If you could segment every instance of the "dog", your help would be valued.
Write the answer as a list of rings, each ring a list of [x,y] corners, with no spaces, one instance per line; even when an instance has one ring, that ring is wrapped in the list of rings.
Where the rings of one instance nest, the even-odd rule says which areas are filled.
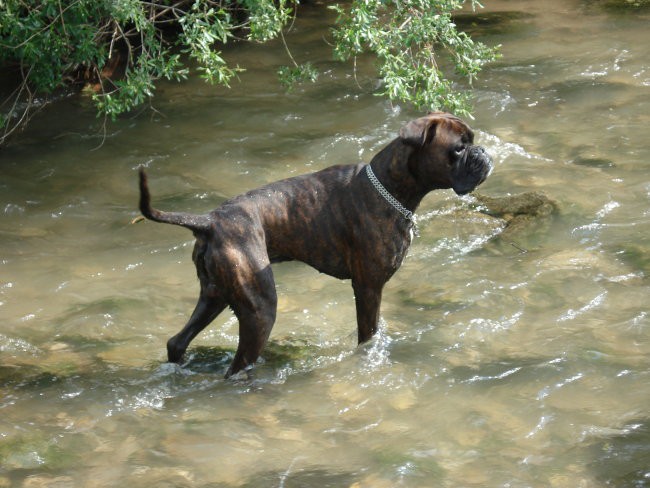
[[[447,113],[434,112],[404,124],[397,137],[372,158],[369,164],[337,165],[319,171],[274,182],[228,200],[211,212],[200,215],[152,209],[146,173],[141,167],[139,175],[140,210],[144,217],[153,221],[183,226],[193,232],[196,240],[192,255],[200,283],[198,303],[185,327],[167,342],[168,361],[180,363],[190,342],[229,305],[239,321],[239,344],[233,360],[226,374],[226,378],[251,367],[261,354],[276,319],[277,297],[272,268],[273,263],[295,260],[303,262],[321,272],[340,279],[351,279],[355,300],[359,344],[369,340],[377,331],[383,287],[400,267],[410,245],[415,227],[414,213],[424,196],[432,190],[452,188],[459,196],[470,192],[487,178],[493,167],[492,160],[484,148],[473,144],[474,134],[471,128],[459,118]]]

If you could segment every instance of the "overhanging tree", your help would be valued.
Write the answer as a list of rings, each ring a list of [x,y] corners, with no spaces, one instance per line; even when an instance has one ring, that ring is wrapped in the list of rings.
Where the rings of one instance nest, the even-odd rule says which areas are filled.
[[[229,41],[263,42],[281,36],[294,17],[298,3],[291,0],[0,0],[0,67],[13,69],[17,76],[16,89],[0,103],[0,143],[27,121],[32,113],[59,91],[88,84],[94,88],[93,98],[99,114],[113,118],[149,101],[154,95],[156,81],[160,79],[182,80],[190,74],[189,64],[209,83],[227,85],[241,67],[228,65],[220,53],[220,46]],[[347,4],[333,6],[339,17],[332,29],[334,56],[342,62],[367,53],[377,59],[377,71],[383,82],[380,94],[428,109],[446,108],[460,114],[469,113],[468,94],[453,89],[452,84],[439,68],[438,54],[443,53],[451,60],[456,72],[471,83],[483,64],[496,58],[496,50],[474,41],[466,34],[457,30],[451,13],[463,7],[465,0],[354,0]],[[279,69],[280,78],[287,83],[316,78],[317,72],[310,63],[298,65],[289,54],[291,65]],[[471,0],[472,8],[480,6],[476,0]]]

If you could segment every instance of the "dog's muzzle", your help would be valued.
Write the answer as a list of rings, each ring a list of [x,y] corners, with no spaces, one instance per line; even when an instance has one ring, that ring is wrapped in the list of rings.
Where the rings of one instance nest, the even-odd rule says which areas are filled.
[[[491,158],[482,146],[470,146],[467,150],[464,158],[457,163],[452,172],[452,189],[459,195],[464,195],[472,191],[484,181],[489,176],[493,169],[493,163]]]

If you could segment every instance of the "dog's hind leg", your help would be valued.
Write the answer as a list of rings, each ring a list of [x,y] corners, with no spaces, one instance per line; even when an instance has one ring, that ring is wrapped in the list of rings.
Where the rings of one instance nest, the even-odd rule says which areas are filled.
[[[227,378],[255,363],[262,351],[269,337],[276,318],[277,306],[277,294],[270,264],[263,270],[257,273],[254,281],[238,288],[238,300],[230,304],[239,322],[239,341],[238,348],[232,363],[225,376]]]
[[[194,310],[189,320],[183,329],[177,334],[168,340],[167,344],[168,358],[169,362],[177,363],[181,362],[184,354],[191,341],[225,309],[226,303],[220,299],[207,296],[202,293]]]

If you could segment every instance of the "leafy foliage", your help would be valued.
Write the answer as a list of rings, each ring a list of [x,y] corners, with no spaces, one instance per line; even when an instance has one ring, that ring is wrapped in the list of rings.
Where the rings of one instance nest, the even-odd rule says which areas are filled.
[[[460,93],[453,89],[452,82],[445,78],[438,64],[436,54],[441,49],[447,52],[453,63],[457,73],[471,82],[486,62],[494,60],[497,55],[496,50],[475,42],[465,33],[457,31],[450,12],[460,9],[464,2],[460,0],[408,0],[355,0],[349,10],[338,6],[333,7],[339,15],[334,35],[335,41],[335,56],[342,61],[366,53],[376,55],[379,73],[384,81],[382,94],[394,100],[409,101],[422,108],[438,108],[445,107],[455,113],[468,115],[469,97],[467,93]],[[481,6],[476,0],[472,0],[472,7]]]
[[[0,66],[14,69],[19,78],[18,89],[0,103],[0,143],[14,130],[29,119],[34,110],[72,85],[91,85],[94,89],[93,97],[99,114],[113,118],[149,101],[154,95],[156,81],[160,79],[181,80],[189,75],[188,61],[208,83],[227,85],[241,68],[227,65],[218,47],[231,40],[263,42],[280,37],[284,43],[283,31],[292,20],[298,3],[293,0],[0,0]],[[467,113],[467,95],[457,94],[438,66],[435,55],[440,48],[450,54],[457,72],[471,82],[485,62],[495,59],[495,51],[457,31],[450,13],[462,6],[463,0],[353,0],[350,5],[333,7],[339,15],[333,33],[335,58],[344,60],[367,53],[377,57],[378,72],[384,82],[382,94],[394,99],[412,102],[421,107],[434,108],[446,107],[460,113]],[[309,63],[299,65],[286,49],[292,65],[277,70],[281,81],[288,84],[317,78],[317,70]]]

